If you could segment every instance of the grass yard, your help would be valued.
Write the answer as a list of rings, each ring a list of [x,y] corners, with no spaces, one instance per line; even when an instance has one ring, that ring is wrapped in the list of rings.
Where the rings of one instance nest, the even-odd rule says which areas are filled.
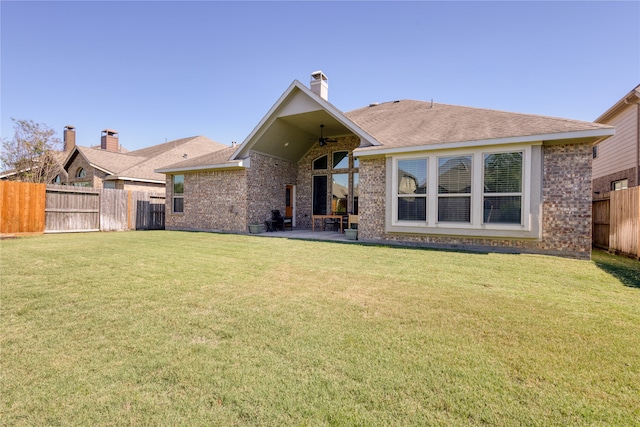
[[[220,425],[228,426],[335,425],[388,426],[417,425],[640,425],[640,262],[595,251],[591,262],[532,255],[481,254],[340,244],[220,234],[153,231],[136,232],[50,235],[1,241],[0,346],[0,425]]]

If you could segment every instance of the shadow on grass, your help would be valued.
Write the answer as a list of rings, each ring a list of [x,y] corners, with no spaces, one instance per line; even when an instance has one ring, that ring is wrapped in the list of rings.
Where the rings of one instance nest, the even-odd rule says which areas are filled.
[[[617,256],[601,250],[594,249],[592,253],[592,259],[595,264],[604,271],[612,275],[618,279],[626,286],[640,289],[640,261],[620,256]]]

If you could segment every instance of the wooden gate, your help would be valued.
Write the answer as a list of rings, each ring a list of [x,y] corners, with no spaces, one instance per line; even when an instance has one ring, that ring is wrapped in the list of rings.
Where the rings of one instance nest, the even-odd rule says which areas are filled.
[[[605,249],[609,249],[609,244],[610,224],[609,219],[610,201],[608,197],[607,199],[594,200],[592,204],[592,242],[595,247]]]

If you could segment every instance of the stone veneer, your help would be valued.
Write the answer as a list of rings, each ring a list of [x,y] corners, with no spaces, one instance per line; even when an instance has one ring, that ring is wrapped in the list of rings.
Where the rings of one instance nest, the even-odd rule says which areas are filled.
[[[591,250],[591,146],[587,143],[543,146],[543,170],[542,239],[479,238],[459,236],[442,236],[402,233],[386,233],[384,221],[385,215],[386,186],[385,179],[385,159],[362,159],[360,165],[360,209],[359,240],[376,242],[401,242],[405,244],[466,248],[485,248],[491,250],[508,250],[556,255],[584,259],[590,259]]]

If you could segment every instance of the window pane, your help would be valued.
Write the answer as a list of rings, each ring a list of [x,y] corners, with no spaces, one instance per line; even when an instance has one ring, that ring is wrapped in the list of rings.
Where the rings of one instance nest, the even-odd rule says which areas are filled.
[[[438,221],[465,222],[470,222],[470,204],[471,198],[466,196],[462,197],[439,197],[438,202]]]
[[[336,169],[347,168],[349,167],[348,160],[349,160],[347,151],[343,151],[339,152],[334,152],[333,155],[333,168]]]
[[[181,197],[174,197],[173,200],[173,212],[176,213],[182,213],[184,208],[183,205],[183,198]]]
[[[332,212],[342,214],[347,212],[348,184],[349,174],[332,174]]]
[[[313,163],[313,170],[325,170],[327,169],[328,161],[328,156],[326,155],[316,159]]]
[[[180,194],[184,193],[184,175],[175,175],[173,178],[173,188],[174,194]]]
[[[438,194],[448,194],[471,193],[471,156],[458,156],[456,157],[446,157],[438,159]]]
[[[484,198],[484,223],[521,224],[521,196],[493,196]]]
[[[485,155],[484,162],[484,193],[518,193],[522,191],[522,153],[517,152],[515,153],[502,153]]]
[[[398,220],[417,221],[426,221],[426,197],[398,197]]]
[[[398,195],[409,194],[426,194],[427,186],[427,159],[417,159],[415,160],[404,160],[398,161]]]

